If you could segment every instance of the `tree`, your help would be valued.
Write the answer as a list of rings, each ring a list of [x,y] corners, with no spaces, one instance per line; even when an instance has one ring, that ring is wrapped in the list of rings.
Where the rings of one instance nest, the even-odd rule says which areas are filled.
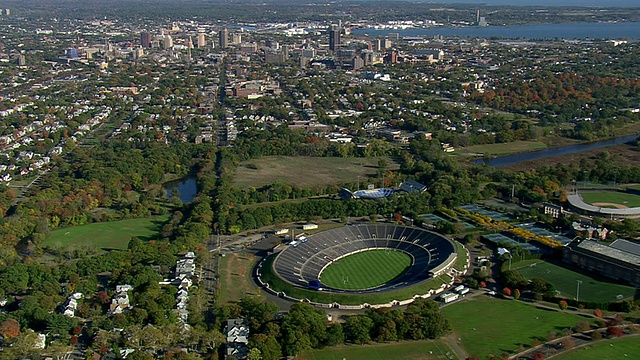
[[[338,323],[335,323],[330,325],[327,329],[327,337],[325,345],[330,346],[334,346],[338,345],[343,344],[345,340],[345,336],[344,334],[342,325]]]
[[[510,289],[506,287],[502,290],[502,294],[504,294],[506,296],[511,296],[512,294],[512,293],[511,289]]]
[[[8,319],[0,323],[0,335],[6,339],[11,339],[15,338],[20,335],[20,325],[18,321],[14,319]]]
[[[515,289],[513,292],[513,295],[514,299],[518,300],[520,298],[521,294],[519,289]]]
[[[561,345],[563,348],[568,350],[569,349],[573,348],[575,346],[575,342],[571,337],[567,337],[561,341]]]
[[[594,311],[594,315],[597,317],[601,318],[603,315],[603,314],[602,310],[598,309],[597,309],[595,310]]]
[[[263,360],[276,360],[281,358],[282,354],[280,345],[275,337],[273,336],[262,334],[255,334],[250,340],[249,346],[252,348],[255,348],[259,350]]]
[[[246,359],[249,360],[262,360],[261,352],[259,349],[255,348],[251,348],[248,354]]]
[[[356,315],[348,318],[346,322],[344,328],[346,333],[346,337],[354,343],[359,344],[365,344],[371,342],[371,337],[370,333],[374,325],[372,319],[367,316],[360,315]]]
[[[560,300],[558,304],[558,305],[561,310],[566,310],[568,306],[568,305],[567,301],[564,300]]]
[[[616,326],[609,326],[606,331],[606,335],[611,338],[612,337],[619,337],[623,335],[623,333],[622,329]]]

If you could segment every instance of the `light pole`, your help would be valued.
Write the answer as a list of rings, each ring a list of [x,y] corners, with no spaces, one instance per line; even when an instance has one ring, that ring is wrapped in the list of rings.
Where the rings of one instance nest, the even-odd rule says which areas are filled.
[[[580,284],[583,282],[580,280],[576,280],[577,284],[577,289],[576,302],[580,301],[579,300],[579,290]]]
[[[509,255],[509,270],[511,270],[512,256],[510,252]]]

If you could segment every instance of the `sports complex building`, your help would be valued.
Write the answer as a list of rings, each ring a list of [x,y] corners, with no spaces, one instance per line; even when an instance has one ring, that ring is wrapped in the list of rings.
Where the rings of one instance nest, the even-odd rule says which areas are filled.
[[[571,206],[579,212],[591,216],[596,216],[614,219],[627,218],[640,218],[640,207],[620,208],[597,206],[585,202],[580,194],[572,194],[567,196],[567,199]]]
[[[418,228],[386,224],[361,224],[337,228],[307,236],[304,241],[289,246],[277,255],[272,265],[274,273],[281,279],[295,287],[320,291],[347,294],[363,294],[394,290],[414,285],[452,271],[457,258],[457,245],[440,234]],[[372,250],[384,250],[401,252],[411,257],[411,264],[404,272],[387,282],[370,288],[346,290],[328,286],[320,281],[322,273],[335,262],[350,255]]]
[[[640,245],[623,239],[619,239],[608,245],[602,244],[592,240],[575,240],[564,248],[563,257],[563,261],[591,272],[597,273],[612,279],[628,283],[640,288]]]

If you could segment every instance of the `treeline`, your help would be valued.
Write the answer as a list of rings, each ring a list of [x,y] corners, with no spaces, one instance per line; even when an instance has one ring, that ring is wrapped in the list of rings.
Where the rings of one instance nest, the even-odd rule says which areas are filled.
[[[249,324],[251,337],[249,343],[250,348],[258,349],[262,360],[275,360],[285,356],[297,356],[308,350],[347,343],[362,344],[373,342],[385,342],[405,340],[437,339],[450,331],[450,326],[447,320],[441,315],[438,303],[433,301],[420,299],[409,305],[404,309],[370,309],[361,315],[349,316],[344,323],[328,321],[324,310],[317,309],[307,303],[296,303],[292,305],[287,315],[280,319],[275,318],[278,308],[274,303],[262,302],[254,298],[244,298],[238,303],[221,306],[216,309],[216,322],[221,329],[229,318],[244,317]]]

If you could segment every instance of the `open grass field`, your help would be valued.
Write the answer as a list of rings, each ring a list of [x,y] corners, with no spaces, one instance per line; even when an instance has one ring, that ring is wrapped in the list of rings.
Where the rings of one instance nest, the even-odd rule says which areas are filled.
[[[514,142],[493,144],[475,145],[466,147],[462,149],[462,153],[475,154],[495,155],[496,156],[539,150],[548,148],[545,143],[533,141],[516,141]]]
[[[551,263],[538,260],[529,260],[512,264],[512,269],[517,269],[525,278],[530,279],[537,277],[545,279],[553,284],[563,297],[575,299],[577,292],[577,280],[581,280],[579,299],[583,301],[599,302],[616,301],[619,294],[624,298],[634,297],[636,288],[598,280],[591,277]]]
[[[382,285],[395,278],[407,270],[411,264],[411,257],[405,253],[400,251],[386,250],[371,250],[349,255],[331,264],[321,273],[320,278],[321,283],[327,286],[339,289],[348,290],[367,289],[376,287]]]
[[[590,204],[599,203],[611,203],[623,205],[629,207],[640,207],[640,196],[623,192],[610,191],[606,191],[590,192],[585,191],[583,192],[579,192],[585,202]]]
[[[395,170],[399,168],[399,164],[389,157],[353,158],[323,157],[303,157],[269,156],[240,163],[234,177],[234,186],[240,188],[259,187],[279,181],[292,186],[309,187],[324,186],[349,182],[356,183],[359,175],[361,188],[366,188],[368,176],[374,176],[378,169],[378,160],[385,159],[388,170]]]
[[[93,248],[105,250],[114,249],[126,249],[132,236],[136,236],[144,241],[152,240],[159,238],[162,227],[169,219],[169,215],[164,215],[147,218],[131,219],[111,222],[95,223],[81,226],[59,229],[52,231],[50,237],[43,242],[42,246],[58,247],[62,248],[84,246],[89,246]]]
[[[260,289],[255,286],[251,277],[251,273],[258,259],[248,254],[229,253],[222,257],[218,257],[220,262],[219,267],[218,294],[218,303],[223,304],[240,300],[246,295],[255,296],[262,296]]]
[[[548,334],[553,331],[560,333],[563,329],[572,327],[581,321],[593,321],[588,318],[562,312],[537,308],[533,305],[513,300],[506,300],[483,296],[477,296],[466,301],[462,301],[443,308],[442,313],[449,320],[454,332],[461,340],[461,344],[470,356],[476,356],[483,360],[490,354],[499,356],[504,352],[514,353],[520,345],[527,347],[531,345],[533,339],[537,338],[544,342]]]
[[[617,339],[610,339],[599,342],[576,349],[564,354],[559,355],[554,359],[561,360],[581,360],[590,359],[607,360],[630,359],[640,359],[640,337],[636,336],[630,336]]]
[[[422,360],[457,359],[451,348],[444,341],[434,340],[425,340],[423,341],[406,341],[380,344],[362,345],[346,345],[316,350],[311,351],[304,355],[296,358],[298,360],[341,360],[345,359],[352,360]]]

